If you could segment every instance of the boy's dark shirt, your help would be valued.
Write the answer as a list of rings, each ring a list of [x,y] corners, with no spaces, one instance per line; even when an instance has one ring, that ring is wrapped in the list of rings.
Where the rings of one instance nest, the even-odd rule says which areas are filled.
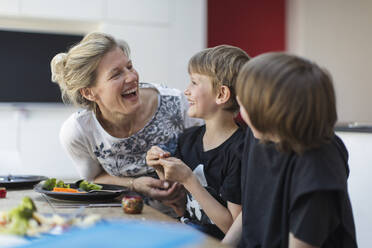
[[[331,142],[320,147],[306,152],[301,157],[293,153],[279,153],[273,143],[263,144],[254,138],[252,131],[247,127],[246,140],[242,161],[242,199],[243,213],[242,217],[243,225],[242,237],[239,247],[261,248],[288,247],[290,231],[297,238],[311,245],[324,248],[330,248],[357,247],[352,210],[347,189],[347,181],[349,170],[347,162],[348,154],[343,142],[335,135]]]
[[[201,183],[213,197],[219,201],[222,205],[227,206],[227,201],[237,204],[241,204],[240,176],[241,174],[241,156],[244,145],[244,131],[240,128],[230,137],[218,147],[204,152],[202,140],[205,132],[205,125],[186,129],[179,139],[178,146],[175,156],[180,159],[193,170],[195,175],[197,171],[202,174],[201,178],[205,177],[207,185],[203,185],[203,181],[198,178]],[[188,196],[187,208],[185,216],[187,221],[202,227],[202,231],[221,239],[225,235],[211,221],[201,208],[195,199],[194,200],[188,192]]]

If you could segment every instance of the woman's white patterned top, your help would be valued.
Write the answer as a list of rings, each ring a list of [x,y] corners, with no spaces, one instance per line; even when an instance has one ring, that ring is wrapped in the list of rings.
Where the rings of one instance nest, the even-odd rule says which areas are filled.
[[[112,136],[105,131],[97,120],[93,111],[83,110],[74,113],[63,123],[60,134],[60,139],[63,146],[73,161],[81,177],[91,181],[104,169],[109,175],[128,177],[146,175],[153,172],[153,168],[147,166],[145,162],[146,153],[153,145],[157,145],[171,153],[175,151],[177,144],[178,137],[183,130],[188,127],[202,124],[201,120],[188,117],[187,113],[188,103],[183,93],[178,90],[154,84],[144,83],[140,83],[140,88],[155,88],[159,93],[158,108],[152,119],[146,124],[144,128],[131,136],[126,138],[117,138]]]

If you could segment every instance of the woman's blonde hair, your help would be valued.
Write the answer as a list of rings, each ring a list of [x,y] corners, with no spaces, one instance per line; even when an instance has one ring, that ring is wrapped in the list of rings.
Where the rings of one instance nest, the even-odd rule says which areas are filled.
[[[188,72],[201,74],[207,76],[211,79],[213,90],[217,90],[218,86],[226,85],[229,89],[231,94],[226,110],[235,112],[240,108],[236,100],[235,90],[236,84],[236,80],[240,69],[250,58],[247,53],[238,47],[227,45],[220,45],[215,47],[205,49],[193,56],[189,61],[188,68]]]
[[[96,82],[96,70],[103,56],[116,47],[120,47],[129,59],[130,51],[128,44],[123,41],[117,41],[111,36],[107,34],[96,32],[93,33],[87,34],[80,42],[73,46],[65,53],[60,53],[54,56],[51,62],[52,81],[58,84],[60,88],[63,102],[67,103],[71,103],[76,106],[92,110],[96,109],[96,103],[88,100],[81,95],[80,90],[84,88],[94,86]]]
[[[321,144],[329,142],[334,135],[334,128],[337,118],[335,95],[332,80],[329,74],[314,63],[299,57],[282,53],[268,53],[255,57],[242,68],[237,81],[237,94],[243,106],[247,112],[252,125],[263,135],[263,141],[269,141],[269,137],[275,137],[279,139],[278,148],[283,151],[293,151],[300,154],[306,150],[320,146]]]

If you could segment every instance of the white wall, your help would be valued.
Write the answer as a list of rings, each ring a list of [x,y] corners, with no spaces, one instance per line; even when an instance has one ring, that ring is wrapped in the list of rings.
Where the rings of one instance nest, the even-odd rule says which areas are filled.
[[[372,122],[372,100],[371,96],[372,88],[371,77],[370,73],[372,66],[372,51],[371,47],[372,41],[372,34],[371,30],[372,22],[372,1],[364,0],[287,0],[287,16],[288,50],[296,54],[302,55],[314,60],[320,65],[326,67],[331,73],[333,77],[337,96],[337,103],[339,118],[340,121]]]
[[[372,218],[372,200],[371,196],[372,188],[371,178],[372,172],[372,154],[371,150],[372,146],[372,133],[362,133],[342,132],[337,133],[344,142],[349,152],[349,159],[350,175],[348,183],[350,196],[351,200],[356,227],[357,236],[359,247],[363,248],[372,246],[371,230]]]
[[[161,83],[183,90],[188,83],[187,66],[188,59],[195,53],[206,47],[206,0],[67,0],[61,1],[39,0],[0,0],[0,29],[43,32],[83,34],[93,31],[100,31],[109,33],[128,42],[131,48],[134,65],[139,72],[141,81]],[[72,164],[60,146],[58,137],[59,129],[63,121],[76,109],[56,104],[8,104],[0,103],[0,175],[11,173],[38,174],[68,178],[75,178],[77,174]]]
[[[58,139],[60,125],[75,109],[62,106],[64,105],[43,104],[35,104],[31,105],[18,106],[4,105],[0,105],[0,164],[0,175],[15,174],[33,174],[59,177],[62,178],[77,178],[78,176],[71,162],[62,149]]]

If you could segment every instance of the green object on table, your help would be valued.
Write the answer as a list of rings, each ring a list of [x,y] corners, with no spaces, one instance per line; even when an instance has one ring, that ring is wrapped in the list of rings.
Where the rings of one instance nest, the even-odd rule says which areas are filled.
[[[8,216],[10,220],[10,224],[6,227],[4,228],[0,228],[0,233],[14,234],[19,235],[26,235],[29,224],[29,220],[33,217],[33,213],[37,210],[35,205],[31,198],[27,197],[24,197],[20,205],[14,208],[8,212]]]
[[[52,191],[55,187],[62,188],[70,188],[70,184],[65,184],[63,180],[58,180],[58,182],[56,178],[49,178],[43,183],[42,188],[45,190]]]
[[[89,182],[85,180],[84,180],[80,182],[79,187],[81,189],[85,191],[96,190],[101,190],[102,188],[102,186],[92,183]]]
[[[42,188],[49,191],[52,191],[53,189],[56,185],[56,178],[50,178],[46,180],[43,184]]]

